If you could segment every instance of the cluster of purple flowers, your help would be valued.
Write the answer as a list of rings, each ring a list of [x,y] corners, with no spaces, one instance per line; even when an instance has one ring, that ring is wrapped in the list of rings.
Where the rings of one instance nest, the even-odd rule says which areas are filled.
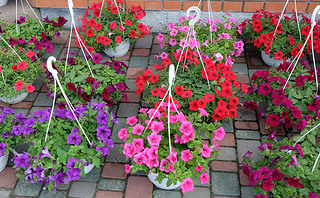
[[[58,167],[61,168],[49,168],[40,163],[43,158],[48,158],[52,160],[54,166],[57,165],[57,158],[59,158],[59,154],[55,153],[56,149],[51,149],[52,146],[45,145],[41,153],[31,154],[32,151],[19,154],[16,153],[14,160],[15,166],[24,176],[25,179],[32,183],[43,183],[45,184],[53,182],[55,187],[62,183],[67,183],[81,177],[81,167],[89,166],[89,161],[84,162],[75,156],[71,157],[72,154],[67,154],[68,157],[66,162],[62,162]],[[74,109],[74,113],[77,118],[89,117],[81,123],[86,123],[92,114],[96,117],[93,119],[97,122],[96,133],[92,135],[86,132],[92,142],[88,149],[94,149],[95,151],[103,156],[109,154],[109,148],[113,146],[113,142],[111,139],[111,131],[108,127],[111,123],[118,124],[115,114],[106,109],[105,110],[106,104],[100,104],[92,103],[87,107],[83,105],[76,105]],[[21,114],[17,114],[14,118],[16,121],[17,125],[14,125],[10,135],[14,136],[23,134],[27,135],[36,131],[31,127],[38,123],[42,124],[50,119],[51,108],[47,108],[46,110],[36,110],[33,117],[26,118]],[[78,127],[74,127],[66,137],[65,141],[70,145],[73,150],[77,148],[74,146],[84,145],[85,139],[81,137],[82,133]],[[68,109],[66,103],[60,102],[57,109],[53,112],[56,120],[57,118],[59,123],[63,119],[73,121],[75,120],[73,113]],[[4,114],[12,114],[15,112],[9,108],[3,110],[3,112],[0,116],[0,125],[3,115]],[[0,144],[0,154],[5,152],[6,144]],[[89,113],[93,111],[95,112],[93,114]]]

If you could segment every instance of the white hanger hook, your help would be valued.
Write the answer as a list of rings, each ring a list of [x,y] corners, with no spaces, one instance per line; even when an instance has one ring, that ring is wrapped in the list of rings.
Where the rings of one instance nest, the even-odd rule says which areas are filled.
[[[58,78],[58,73],[54,68],[53,70],[52,64],[53,60],[55,63],[56,59],[56,58],[52,56],[50,56],[47,60],[47,67],[48,71],[52,74],[54,78]]]
[[[73,1],[72,0],[68,0],[68,5],[70,12],[70,13],[72,16],[73,17],[74,16],[73,7]]]
[[[174,76],[175,78],[175,73],[174,66],[172,63],[169,67],[169,86],[171,86],[173,82]]]
[[[317,5],[314,10],[311,18],[311,22],[314,27],[316,24],[316,20],[315,19],[317,14],[320,14],[320,13],[318,13],[320,9],[320,5]]]
[[[187,11],[187,12],[186,16],[188,17],[190,16],[190,12],[194,11],[195,13],[196,11],[196,16],[194,19],[193,16],[191,16],[192,18],[189,23],[190,26],[193,26],[200,18],[200,13],[201,13],[199,8],[195,6],[190,7]]]

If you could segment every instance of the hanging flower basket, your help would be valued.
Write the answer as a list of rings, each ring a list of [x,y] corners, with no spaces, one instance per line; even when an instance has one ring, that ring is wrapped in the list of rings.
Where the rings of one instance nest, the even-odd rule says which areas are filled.
[[[24,100],[28,95],[28,93],[21,93],[21,94],[13,98],[1,97],[0,96],[0,100],[8,104],[13,104],[18,103]]]
[[[105,47],[104,53],[105,53],[110,57],[121,57],[125,55],[128,51],[130,47],[130,44],[128,40],[126,40],[122,42],[115,48],[115,51],[112,47],[106,48]]]
[[[8,154],[4,154],[4,155],[0,157],[0,172],[2,172],[5,167],[6,167],[8,159]]]
[[[267,64],[269,66],[277,67],[284,62],[282,61],[284,60],[277,60],[273,57],[272,59],[269,54],[268,56],[262,49],[261,51],[261,55],[262,59],[266,65]]]
[[[0,0],[0,7],[3,6],[5,6],[7,4],[8,0]]]
[[[176,188],[180,187],[181,182],[177,181],[177,183],[176,184],[172,184],[169,186],[166,185],[168,180],[168,178],[164,178],[160,184],[159,182],[155,180],[158,176],[160,174],[156,173],[151,173],[147,175],[149,176],[148,177],[151,182],[159,188],[161,189],[168,190],[176,189]]]

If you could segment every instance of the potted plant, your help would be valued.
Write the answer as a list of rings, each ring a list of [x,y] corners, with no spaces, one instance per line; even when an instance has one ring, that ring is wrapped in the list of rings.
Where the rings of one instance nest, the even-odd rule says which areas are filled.
[[[262,145],[257,148],[262,151],[263,160],[254,161],[252,158],[252,154],[249,150],[243,157],[243,162],[241,165],[242,170],[248,177],[249,185],[254,187],[254,190],[261,195],[256,195],[257,198],[267,198],[267,193],[272,197],[302,197],[317,198],[320,193],[318,185],[320,173],[320,169],[319,164],[316,159],[320,150],[317,137],[318,131],[315,130],[308,134],[298,142],[295,142],[315,126],[309,121],[307,127],[298,135],[291,140],[285,138],[280,141],[275,140],[275,135],[276,131],[268,137]],[[318,120],[315,124],[319,124]]]
[[[183,193],[193,190],[193,179],[199,178],[203,184],[207,183],[209,177],[205,169],[209,160],[213,159],[219,155],[219,147],[215,140],[222,140],[225,133],[219,122],[207,124],[202,122],[200,116],[205,115],[204,110],[199,112],[195,112],[187,117],[181,113],[174,113],[169,115],[166,113],[168,105],[165,101],[158,112],[154,109],[146,109],[144,108],[140,110],[139,118],[131,117],[127,119],[128,128],[124,128],[119,131],[118,137],[124,141],[122,152],[126,157],[131,159],[132,165],[126,165],[126,171],[134,173],[140,170],[145,171],[150,179],[158,187],[166,189],[171,189],[180,186]],[[198,132],[203,130],[207,137],[211,139],[211,133],[215,133],[212,145],[208,142],[204,142]],[[169,116],[170,118],[170,130],[168,128]],[[172,105],[168,108],[175,109]],[[176,104],[179,110],[180,105]],[[154,119],[150,119],[154,116]]]
[[[7,4],[8,0],[0,0],[0,6],[5,6]]]
[[[261,50],[261,54],[262,58],[267,65],[272,66],[275,64],[276,67],[285,60],[296,57],[302,46],[306,40],[310,30],[311,25],[309,19],[301,14],[302,20],[299,21],[299,27],[298,26],[294,14],[292,17],[284,16],[284,19],[280,21],[278,28],[276,28],[278,23],[280,14],[276,13],[272,13],[264,10],[258,10],[252,17],[252,19],[247,19],[242,22],[243,32],[244,36],[248,38],[253,41],[255,46]],[[314,48],[316,53],[320,53],[319,42],[319,36],[314,36]],[[311,49],[311,39],[307,41],[307,47],[304,53],[309,53]],[[318,35],[319,35],[320,31],[318,27],[315,27],[314,31],[314,35]],[[299,33],[299,28],[301,33],[301,39]],[[302,57],[305,55],[303,54],[300,56]]]
[[[28,123],[24,128],[18,127],[23,121],[27,121],[29,119],[23,118],[25,117],[22,113],[14,114],[16,113],[13,109],[9,108],[5,108],[2,106],[0,106],[0,124],[1,130],[0,143],[0,172],[5,168],[7,163],[9,152],[13,152],[14,150],[13,146],[24,143],[26,140],[25,138],[28,133],[24,130],[28,127]]]
[[[198,56],[188,49],[182,52],[176,53],[174,57],[168,57],[164,58],[161,65],[154,65],[155,68],[161,70],[160,75],[154,74],[150,70],[146,70],[143,75],[137,77],[136,82],[137,88],[136,93],[139,94],[144,90],[144,101],[152,105],[155,104],[164,97],[168,87],[168,66],[172,63],[177,66],[179,58],[182,55],[184,62],[181,61],[177,72],[173,87],[172,97],[180,103],[182,111],[187,115],[198,110],[200,108],[205,109],[214,121],[219,121],[228,117],[235,118],[237,115],[237,107],[240,103],[238,98],[235,94],[240,91],[247,92],[247,86],[236,79],[237,77],[231,69],[232,67],[223,63],[214,63],[214,59],[208,58],[203,59],[204,69]]]
[[[41,23],[36,20],[28,16],[22,16],[13,23],[9,23],[5,21],[0,20],[0,33],[5,33],[1,36],[14,48],[21,47],[28,51],[30,50],[35,51],[35,50],[43,52],[46,51],[51,53],[53,49],[53,46],[50,41],[53,36],[59,36],[60,34],[59,32],[62,28],[66,22],[65,17],[57,17],[53,19],[49,20],[47,16]],[[9,47],[0,39],[0,46],[5,49]]]
[[[241,35],[241,28],[238,24],[236,20],[229,14],[222,19],[222,21],[219,19],[207,19],[205,23],[201,18],[194,26],[194,33],[189,29],[190,27],[189,23],[192,18],[190,17],[188,18],[184,16],[178,19],[179,23],[169,23],[167,27],[165,27],[168,37],[169,43],[164,46],[172,53],[179,53],[183,47],[190,49],[196,55],[198,55],[197,48],[199,48],[202,59],[206,58],[210,58],[216,62],[221,62],[231,66],[234,62],[234,57],[238,57],[244,51],[243,47],[244,45],[242,41],[236,41],[237,32]],[[163,34],[159,33],[157,38],[160,43],[161,49],[164,44],[163,38]],[[185,59],[181,59],[182,61]]]
[[[89,8],[87,10],[82,19],[81,34],[81,39],[84,44],[88,47],[92,49],[96,52],[104,51],[108,56],[113,57],[119,57],[125,55],[129,49],[130,43],[132,43],[139,38],[141,38],[145,35],[150,34],[150,27],[146,26],[139,21],[146,15],[144,10],[140,6],[136,7],[132,5],[130,9],[126,7],[122,7],[123,4],[123,0],[118,0],[116,5],[113,1],[107,1],[106,5],[101,9],[102,3],[95,3]],[[81,46],[77,38],[76,42],[78,43],[79,47]]]
[[[74,112],[81,124],[81,128],[75,121],[75,118],[71,110],[62,103],[60,103],[54,112],[49,129],[49,133],[46,133],[50,116],[51,108],[44,110],[37,110],[32,117],[26,118],[28,120],[20,124],[19,127],[24,128],[28,125],[27,134],[27,140],[32,143],[27,152],[21,153],[15,153],[14,162],[14,167],[19,172],[17,176],[21,179],[25,179],[32,183],[36,182],[48,184],[48,189],[53,192],[60,183],[65,183],[76,180],[85,174],[85,167],[92,164],[99,168],[102,161],[102,156],[109,154],[109,148],[113,146],[113,142],[111,139],[111,129],[112,123],[117,124],[114,114],[110,112],[105,104],[101,104],[93,103],[88,106],[79,104],[74,107]]]
[[[314,69],[308,66],[308,61],[299,61],[288,82],[285,88],[286,81],[293,67],[292,63],[286,62],[278,67],[276,72],[272,69],[254,72],[251,79],[256,86],[252,85],[249,89],[249,95],[245,104],[247,108],[252,110],[256,109],[257,105],[256,103],[267,102],[269,106],[266,112],[257,112],[260,117],[265,113],[267,114],[266,122],[268,126],[276,126],[282,124],[284,125],[286,129],[292,129],[293,127],[299,131],[301,131],[305,128],[307,121],[316,119],[319,113],[320,105],[320,99],[318,95],[315,79]],[[291,68],[287,71],[289,67]]]
[[[28,93],[33,92],[35,88],[32,83],[34,83],[35,79],[40,75],[41,68],[40,64],[40,60],[34,52],[30,50],[25,52],[23,48],[20,48],[19,55],[17,55],[10,50],[4,50],[0,49],[0,84],[1,88],[0,95],[0,100],[10,104],[18,103],[26,98]]]
[[[98,54],[93,54],[94,60],[89,60],[94,77],[91,76],[90,70],[85,61],[77,57],[69,57],[67,62],[68,64],[66,67],[65,62],[66,58],[61,59],[53,64],[54,69],[58,71],[60,80],[68,97],[73,101],[85,104],[90,102],[94,99],[103,101],[109,106],[111,106],[119,101],[124,97],[125,101],[128,101],[127,97],[124,91],[127,87],[125,83],[127,78],[124,74],[127,67],[123,62],[112,60],[100,63],[102,57]],[[54,91],[53,77],[49,71],[47,71],[47,78],[45,81],[48,87],[48,96],[51,96]],[[59,90],[57,93],[61,94]]]

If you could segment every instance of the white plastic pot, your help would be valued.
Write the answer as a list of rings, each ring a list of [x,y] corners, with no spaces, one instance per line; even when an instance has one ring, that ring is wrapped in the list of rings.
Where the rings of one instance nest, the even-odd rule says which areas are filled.
[[[89,164],[89,165],[84,167],[85,174],[87,174],[94,168],[94,164]]]
[[[275,60],[275,59],[270,57],[269,55],[265,54],[265,53],[262,49],[261,54],[262,60],[263,60],[265,64],[268,64],[266,65],[273,67],[271,66],[277,67],[284,62],[282,61],[284,60]]]
[[[170,190],[178,188],[180,186],[181,182],[178,181],[176,185],[170,184],[172,185],[168,186],[166,184],[168,180],[167,178],[163,179],[161,183],[160,183],[157,181],[155,181],[156,177],[157,179],[158,173],[154,174],[156,173],[150,173],[152,174],[148,174],[148,177],[151,182],[159,188],[162,189],[166,190]]]
[[[5,154],[5,155],[0,157],[0,172],[2,172],[5,167],[6,167],[9,155]]]
[[[0,7],[6,5],[8,1],[9,0],[0,0]]]
[[[117,46],[115,50],[114,51],[112,47],[106,48],[105,48],[104,52],[110,57],[121,57],[125,55],[128,51],[130,47],[130,44],[128,40],[126,40],[121,43],[120,43],[118,47]]]
[[[0,96],[0,100],[8,104],[13,104],[18,103],[24,100],[28,95],[28,93],[26,92],[24,93],[23,93],[14,98],[9,98],[11,99],[7,98],[1,98]]]

